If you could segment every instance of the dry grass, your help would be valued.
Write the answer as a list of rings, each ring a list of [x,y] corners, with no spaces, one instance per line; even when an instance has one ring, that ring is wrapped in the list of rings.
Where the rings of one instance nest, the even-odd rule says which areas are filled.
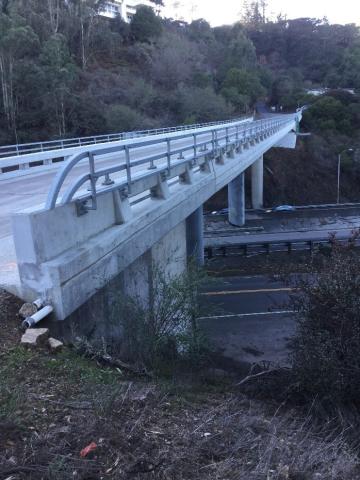
[[[316,427],[312,424],[315,408],[307,415],[270,401],[254,400],[252,396],[242,394],[228,383],[199,381],[166,383],[129,378],[116,369],[107,368],[68,350],[54,357],[46,351],[26,351],[16,345],[18,338],[15,334],[3,340],[6,348],[2,350],[0,360],[0,480],[98,480],[102,479],[135,480],[356,480],[360,478],[359,462],[356,453],[349,448],[345,434],[334,429],[326,422]],[[80,451],[94,441],[98,447],[85,458],[81,458]]]
[[[304,418],[294,411],[280,412],[274,406],[233,393],[213,392],[205,385],[200,393],[189,390],[175,394],[154,384],[125,381],[112,383],[82,386],[82,393],[74,391],[67,399],[50,394],[32,393],[26,400],[35,414],[28,416],[25,410],[0,438],[0,478],[16,472],[16,479],[43,480],[92,479],[111,478],[121,480],[132,478],[136,480],[148,479],[175,480],[205,479],[218,480],[356,480],[360,475],[357,456],[349,450],[343,435],[324,427],[315,429],[310,415]],[[80,450],[94,440],[98,448],[84,460],[79,457]]]

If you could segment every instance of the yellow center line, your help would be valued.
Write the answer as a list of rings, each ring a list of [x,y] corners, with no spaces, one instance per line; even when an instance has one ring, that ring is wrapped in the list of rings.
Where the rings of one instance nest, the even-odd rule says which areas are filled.
[[[293,288],[282,287],[284,288],[263,289],[251,290],[238,290],[222,291],[206,292],[202,293],[202,295],[207,296],[221,296],[228,295],[241,294],[262,293],[284,292],[291,292],[297,290]]]

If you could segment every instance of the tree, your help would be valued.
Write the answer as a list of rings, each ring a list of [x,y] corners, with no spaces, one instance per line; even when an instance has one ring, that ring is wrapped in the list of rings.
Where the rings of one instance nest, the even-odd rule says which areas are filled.
[[[254,45],[245,34],[245,32],[240,24],[235,24],[230,30],[226,29],[218,30],[218,35],[221,31],[221,45],[218,54],[219,56],[218,81],[223,82],[227,73],[231,68],[244,69],[252,69],[257,65],[256,51]]]
[[[231,114],[231,108],[227,106],[223,98],[215,93],[212,88],[209,87],[204,89],[191,87],[183,87],[178,90],[179,102],[178,109],[181,114],[180,122],[188,124],[202,122],[209,122],[218,119],[227,119]]]
[[[96,24],[100,21],[99,16],[99,12],[104,4],[104,0],[67,0],[65,3],[67,14],[66,22],[67,28],[66,37],[74,50],[79,44],[79,55],[81,59],[82,68],[85,69],[88,63],[92,53],[91,49],[93,40],[94,31]]]
[[[346,134],[347,133],[351,132],[353,127],[351,123],[351,117],[348,111],[340,101],[330,96],[324,96],[316,101],[304,114],[304,125],[308,128],[314,131],[338,131]]]
[[[109,132],[117,133],[122,132],[137,130],[144,128],[150,128],[151,126],[143,116],[136,111],[125,105],[114,105],[110,107],[107,113],[107,128]]]
[[[16,94],[16,88],[15,79],[16,71],[21,63],[26,61],[26,59],[34,55],[39,47],[39,40],[37,36],[30,27],[24,24],[24,20],[20,17],[11,18],[4,14],[0,14],[0,75],[3,111],[6,119],[8,128],[13,134],[16,140],[17,136],[17,114],[18,104]]]
[[[137,10],[131,22],[131,33],[135,40],[142,42],[149,42],[155,40],[161,36],[162,32],[162,25],[161,21],[155,14],[151,7],[144,6],[140,6]]]
[[[256,73],[247,71],[243,69],[233,68],[228,71],[228,72],[222,86],[221,92],[225,98],[241,111],[246,110],[247,107],[256,102],[256,100],[265,94],[265,90],[262,86]]]
[[[165,33],[159,40],[157,44],[152,47],[151,52],[151,59],[149,63],[148,68],[152,81],[167,89],[173,89],[174,85],[184,83],[190,83],[194,75],[200,71],[204,72],[203,58],[197,48],[196,44],[190,42],[187,38],[183,38],[178,34],[173,34]]]
[[[266,23],[266,16],[267,2],[264,0],[258,0],[256,1],[250,1],[252,2],[245,1],[244,4],[241,18],[241,22],[252,28],[258,28],[262,25]]]
[[[350,88],[354,88],[360,91],[360,42],[358,42],[345,50],[342,63],[342,77],[343,79],[342,83],[344,87]]]
[[[1,0],[0,4],[1,8],[1,12],[6,15],[9,14],[9,8],[10,0]]]
[[[77,72],[76,65],[72,62],[67,45],[65,37],[60,34],[55,34],[44,44],[41,55],[41,61],[46,78],[46,90],[43,96],[44,107],[53,113],[50,118],[54,120],[59,137],[65,136],[67,132],[67,112],[71,105],[72,89],[77,77]]]

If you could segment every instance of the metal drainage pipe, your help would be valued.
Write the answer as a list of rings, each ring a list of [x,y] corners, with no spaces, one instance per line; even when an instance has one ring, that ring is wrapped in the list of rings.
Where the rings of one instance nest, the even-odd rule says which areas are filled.
[[[25,329],[30,328],[34,326],[51,313],[53,312],[53,307],[49,305],[40,309],[40,310],[29,317],[26,318],[22,323],[22,327]]]

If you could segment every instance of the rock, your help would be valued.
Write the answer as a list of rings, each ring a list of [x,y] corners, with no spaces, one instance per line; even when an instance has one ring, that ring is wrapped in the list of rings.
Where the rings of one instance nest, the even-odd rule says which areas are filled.
[[[50,337],[48,340],[48,345],[52,353],[56,353],[62,350],[64,344],[60,341],[54,338]]]
[[[219,379],[223,379],[228,378],[232,376],[231,372],[227,371],[223,369],[217,368],[210,368],[206,371],[206,375],[210,377],[210,378]]]
[[[59,434],[66,435],[70,433],[71,429],[71,427],[69,426],[64,426],[56,429],[56,433]]]
[[[36,347],[45,344],[49,336],[49,329],[47,328],[30,328],[26,330],[26,331],[22,336],[21,340],[21,344],[28,347]]]
[[[38,311],[37,307],[32,303],[26,303],[24,304],[23,304],[19,311],[19,315],[23,318],[25,319],[32,316],[32,315]]]

